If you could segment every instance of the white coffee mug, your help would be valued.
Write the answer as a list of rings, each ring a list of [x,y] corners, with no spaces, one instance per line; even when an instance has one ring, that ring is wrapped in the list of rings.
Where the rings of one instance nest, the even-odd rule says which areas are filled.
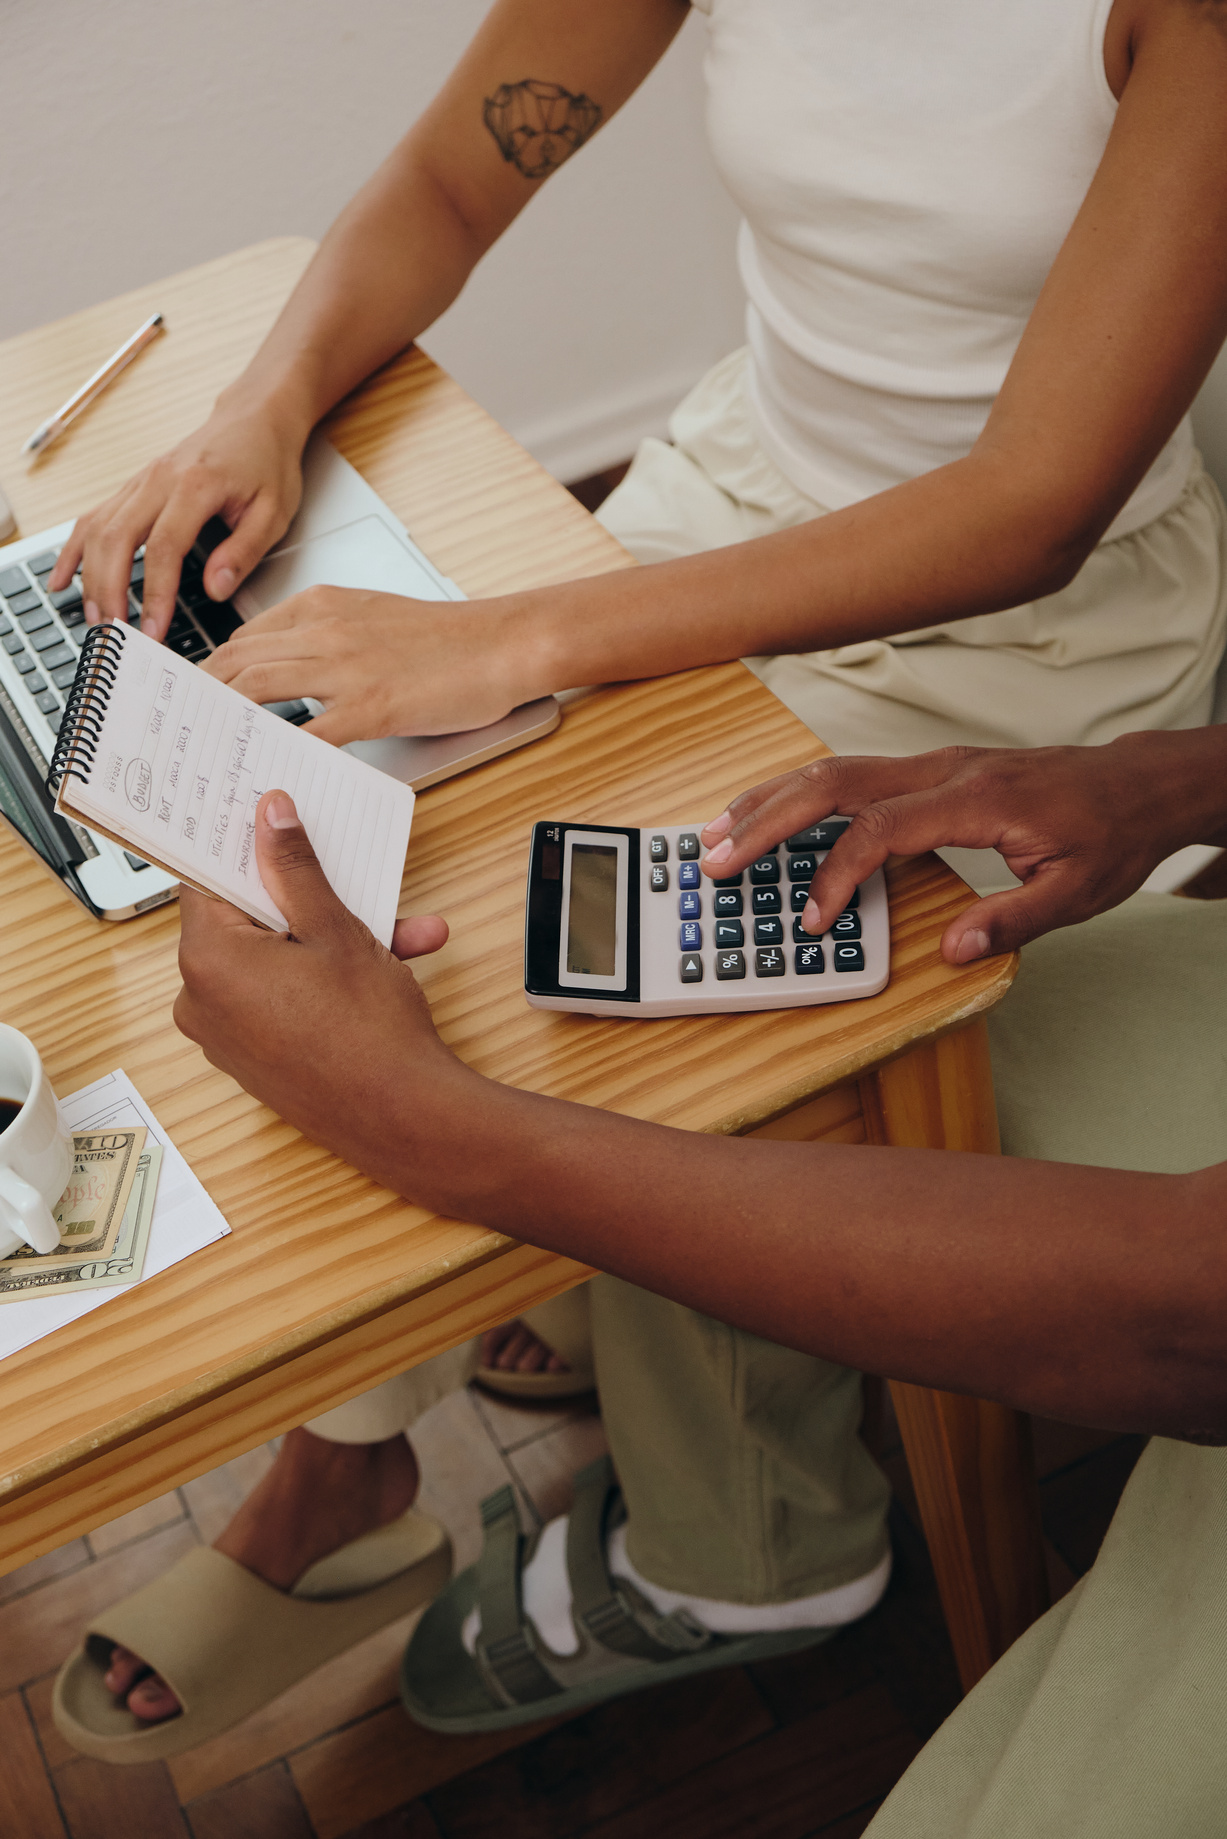
[[[16,1029],[0,1023],[0,1098],[21,1104],[20,1111],[6,1129],[0,1130],[0,1257],[7,1256],[24,1243],[41,1253],[56,1250],[61,1238],[52,1212],[73,1173],[74,1157],[72,1138],[62,1125],[56,1098],[33,1043]]]

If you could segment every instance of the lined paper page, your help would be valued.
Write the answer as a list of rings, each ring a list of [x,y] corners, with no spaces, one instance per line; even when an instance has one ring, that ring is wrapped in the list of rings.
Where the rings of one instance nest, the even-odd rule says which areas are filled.
[[[124,642],[120,665],[107,705],[87,784],[66,776],[60,798],[81,816],[130,839],[134,850],[213,891],[279,931],[287,926],[260,879],[254,849],[255,808],[263,792],[276,786],[289,792],[333,890],[387,947],[391,941],[414,802],[411,789],[259,707],[131,627],[115,627]]]

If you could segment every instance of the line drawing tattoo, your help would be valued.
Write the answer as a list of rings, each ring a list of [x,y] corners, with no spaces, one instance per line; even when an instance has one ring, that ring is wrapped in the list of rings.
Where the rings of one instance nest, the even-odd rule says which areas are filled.
[[[483,121],[497,143],[505,161],[514,164],[527,179],[543,179],[563,163],[594,133],[602,118],[602,108],[585,95],[573,95],[559,84],[526,78],[518,82],[502,84],[483,104]]]

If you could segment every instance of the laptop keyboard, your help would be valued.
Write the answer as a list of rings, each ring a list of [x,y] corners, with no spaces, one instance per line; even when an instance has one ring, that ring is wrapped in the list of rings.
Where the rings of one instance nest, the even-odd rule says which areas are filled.
[[[0,644],[11,659],[53,732],[58,732],[67,693],[73,678],[86,625],[81,592],[77,583],[51,596],[44,586],[57,560],[58,550],[48,550],[22,563],[13,563],[0,571]],[[143,579],[143,560],[133,566],[140,569]]]
[[[13,562],[0,571],[0,645],[12,660],[53,734],[58,732],[86,629],[82,590],[78,577],[66,588],[50,595],[45,586],[60,551],[49,549],[23,562]],[[242,622],[230,603],[212,601],[203,588],[203,574],[208,555],[225,528],[215,533],[208,525],[182,565],[176,608],[165,639],[168,648],[196,664],[229,638]],[[131,565],[128,622],[139,626],[144,577],[144,550],[140,550]],[[267,704],[272,711],[296,724],[309,719],[309,709],[301,702]]]

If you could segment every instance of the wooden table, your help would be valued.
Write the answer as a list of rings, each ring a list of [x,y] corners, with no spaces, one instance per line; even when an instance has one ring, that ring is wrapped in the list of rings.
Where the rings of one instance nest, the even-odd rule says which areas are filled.
[[[212,1067],[172,1026],[178,923],[175,905],[118,926],[91,921],[6,831],[0,838],[0,1017],[33,1037],[61,1094],[122,1066],[153,1108],[233,1226],[233,1235],[0,1365],[0,1573],[60,1544],[588,1275],[580,1265],[406,1203],[307,1141]],[[892,866],[892,983],[879,997],[850,1005],[698,1020],[608,1021],[529,1010],[521,992],[522,901],[531,821],[546,814],[593,822],[676,823],[716,813],[737,789],[815,756],[815,738],[738,663],[596,692],[574,704],[553,737],[424,793],[417,808],[401,910],[441,910],[452,925],[451,942],[419,971],[445,1040],[482,1072],[523,1087],[698,1131],[991,1150],[998,1147],[983,1015],[1008,989],[1015,963],[1005,958],[954,970],[940,962],[936,942],[967,890],[932,856]],[[195,425],[259,341],[312,251],[307,241],[286,238],[248,250],[0,345],[0,447],[4,485],[25,534],[89,507]],[[330,433],[438,564],[474,596],[632,565],[614,541],[420,350],[393,363],[332,417]],[[1037,1508],[1024,1420],[1000,1407],[898,1384],[893,1393],[963,1679],[969,1686],[1044,1605]],[[15,461],[20,439],[152,310],[164,312],[169,332],[29,473]]]

